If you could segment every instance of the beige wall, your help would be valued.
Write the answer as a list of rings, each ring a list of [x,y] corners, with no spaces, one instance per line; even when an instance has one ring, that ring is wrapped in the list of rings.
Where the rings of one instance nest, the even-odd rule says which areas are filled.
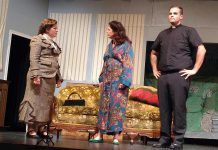
[[[49,0],[49,12],[84,12],[96,14],[99,13],[141,13],[145,14],[145,29],[146,27],[145,33],[148,40],[154,40],[159,32],[169,26],[167,18],[168,12],[169,7],[173,5],[181,5],[184,9],[184,19],[183,24],[195,27],[199,32],[202,38],[206,42],[218,42],[218,37],[217,39],[218,31],[218,21],[217,17],[218,11],[218,1],[212,0],[82,0],[84,1],[78,0],[72,0],[74,1],[67,0],[63,0],[59,1],[55,0]]]
[[[197,29],[204,42],[211,42],[218,43],[218,21],[217,17],[218,11],[218,1],[210,0],[157,0],[153,2],[155,3],[154,4],[151,22],[148,24],[147,29],[147,34],[148,40],[152,40],[155,38],[159,31],[169,26],[169,24],[167,18],[167,11],[171,5],[181,5],[184,9],[184,17],[183,24],[194,27]]]
[[[152,0],[154,1],[148,0],[85,0],[81,1],[77,0],[71,1],[66,0],[58,1],[54,0],[50,0],[49,7],[49,13],[92,13],[93,19],[94,20],[96,15],[101,13],[108,14],[112,13],[137,14],[144,14],[145,17],[144,28],[143,53],[142,51],[143,56],[142,63],[139,75],[140,75],[140,84],[144,84],[144,67],[145,57],[146,41],[154,41],[160,31],[164,29],[169,27],[168,19],[167,19],[169,7],[173,5],[181,5],[184,9],[184,19],[183,24],[186,25],[191,26],[196,28],[204,42],[218,43],[218,19],[216,19],[218,12],[218,1],[210,0]],[[93,47],[94,46],[90,45],[89,51],[93,53]],[[92,66],[87,67],[89,73],[92,71]],[[96,26],[92,25],[92,31],[96,30]],[[90,35],[94,38],[94,31]],[[93,20],[93,24],[96,22]]]
[[[9,34],[10,30],[11,30],[27,35],[31,36],[37,33],[38,28],[40,21],[44,18],[48,16],[48,0],[9,0],[8,11],[6,20],[6,24],[4,37],[3,46],[3,71],[0,71],[0,79],[4,78],[6,59],[7,52],[8,46]]]
[[[184,9],[184,20],[183,24],[194,27],[196,28],[202,38],[204,42],[218,43],[218,21],[217,17],[218,11],[218,1],[210,0],[81,0],[60,0],[49,0],[48,13],[63,12],[92,13],[94,17],[97,13],[135,13],[140,14],[140,13],[145,15],[144,32],[143,55],[145,56],[146,41],[156,40],[155,39],[158,33],[169,26],[168,19],[167,21],[168,10],[171,5],[181,5]],[[7,32],[4,34],[8,34],[9,29],[17,28],[16,25],[16,21],[22,20],[31,22],[33,20],[29,16],[27,12],[25,14],[17,16],[15,20],[10,22],[10,24],[15,24],[7,27]],[[31,31],[35,31],[36,26],[38,26],[38,20],[45,16],[42,14],[37,14],[35,10],[33,13],[39,19],[33,24]],[[145,58],[143,57],[143,63],[140,75],[141,77],[141,84],[143,84],[144,72],[144,64]],[[18,13],[9,4],[9,15],[13,16],[12,15]],[[29,31],[31,27],[27,24],[23,24],[23,28],[27,27]],[[95,26],[92,23],[91,36],[94,32],[92,31],[95,30]],[[91,42],[89,50],[92,51],[93,46]],[[6,48],[7,42],[4,42],[4,51]],[[15,5],[15,1],[20,1],[20,0],[11,0]],[[19,3],[24,3],[25,0],[21,0],[21,2]],[[2,78],[1,71],[0,73],[0,78]],[[37,9],[41,10],[42,8],[38,7]],[[44,3],[41,1],[41,2],[39,6]],[[27,11],[32,12],[29,8]],[[31,35],[34,33],[26,33]],[[89,67],[87,71],[91,71]],[[24,32],[24,29],[19,31]],[[21,19],[22,17],[27,19]],[[9,36],[5,36],[6,39]],[[17,24],[20,26],[21,23]],[[15,17],[11,17],[11,19]],[[95,19],[95,17],[92,18]]]

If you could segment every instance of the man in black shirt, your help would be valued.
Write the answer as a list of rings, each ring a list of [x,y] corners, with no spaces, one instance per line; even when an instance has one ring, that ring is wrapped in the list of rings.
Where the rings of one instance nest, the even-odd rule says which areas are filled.
[[[151,63],[153,71],[153,75],[158,79],[158,94],[160,110],[161,125],[160,138],[159,142],[152,146],[158,148],[169,147],[172,149],[183,149],[184,136],[186,129],[186,100],[187,100],[190,83],[190,76],[194,75],[197,73],[203,62],[206,51],[202,41],[197,32],[194,28],[188,27],[181,24],[183,17],[183,8],[178,6],[172,6],[169,10],[169,14],[168,18],[170,23],[171,23],[171,27],[160,32],[152,47],[151,56]],[[196,60],[193,66],[192,53],[193,50],[197,50]],[[173,120],[173,128],[174,140],[171,145],[171,126]]]

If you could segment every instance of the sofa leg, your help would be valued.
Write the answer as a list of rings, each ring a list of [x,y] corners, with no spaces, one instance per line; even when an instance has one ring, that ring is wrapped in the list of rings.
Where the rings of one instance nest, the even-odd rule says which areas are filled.
[[[130,140],[130,141],[131,146],[134,142],[135,137],[139,136],[138,135],[138,133],[128,132],[129,133],[125,133],[129,136]]]
[[[141,136],[141,141],[142,141],[144,145],[147,145],[147,137],[145,136]]]
[[[62,129],[56,129],[57,135],[57,140],[59,140],[60,132],[61,134]]]
[[[95,134],[96,134],[96,130],[88,130],[89,135],[88,136],[88,141],[91,139],[93,139]]]
[[[59,139],[62,129],[57,127],[53,125],[52,124],[49,128],[49,130],[51,133],[56,132],[56,134],[57,138],[55,139],[59,140]]]

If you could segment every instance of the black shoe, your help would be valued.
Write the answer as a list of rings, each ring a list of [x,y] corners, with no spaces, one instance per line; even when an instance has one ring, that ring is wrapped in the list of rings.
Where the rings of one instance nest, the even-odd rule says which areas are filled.
[[[168,142],[164,143],[161,142],[157,143],[156,143],[152,145],[153,147],[158,148],[169,148],[170,147],[170,143]]]
[[[183,145],[181,144],[174,143],[172,144],[171,144],[169,148],[171,149],[178,150],[182,150],[183,149]]]

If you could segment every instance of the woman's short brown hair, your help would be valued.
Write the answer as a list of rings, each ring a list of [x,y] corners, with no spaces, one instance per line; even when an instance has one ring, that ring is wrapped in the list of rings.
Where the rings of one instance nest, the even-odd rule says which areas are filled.
[[[42,34],[46,33],[46,30],[48,30],[52,28],[53,26],[57,24],[57,21],[53,19],[49,18],[45,18],[45,20],[44,18],[40,24],[38,32],[38,34]]]

